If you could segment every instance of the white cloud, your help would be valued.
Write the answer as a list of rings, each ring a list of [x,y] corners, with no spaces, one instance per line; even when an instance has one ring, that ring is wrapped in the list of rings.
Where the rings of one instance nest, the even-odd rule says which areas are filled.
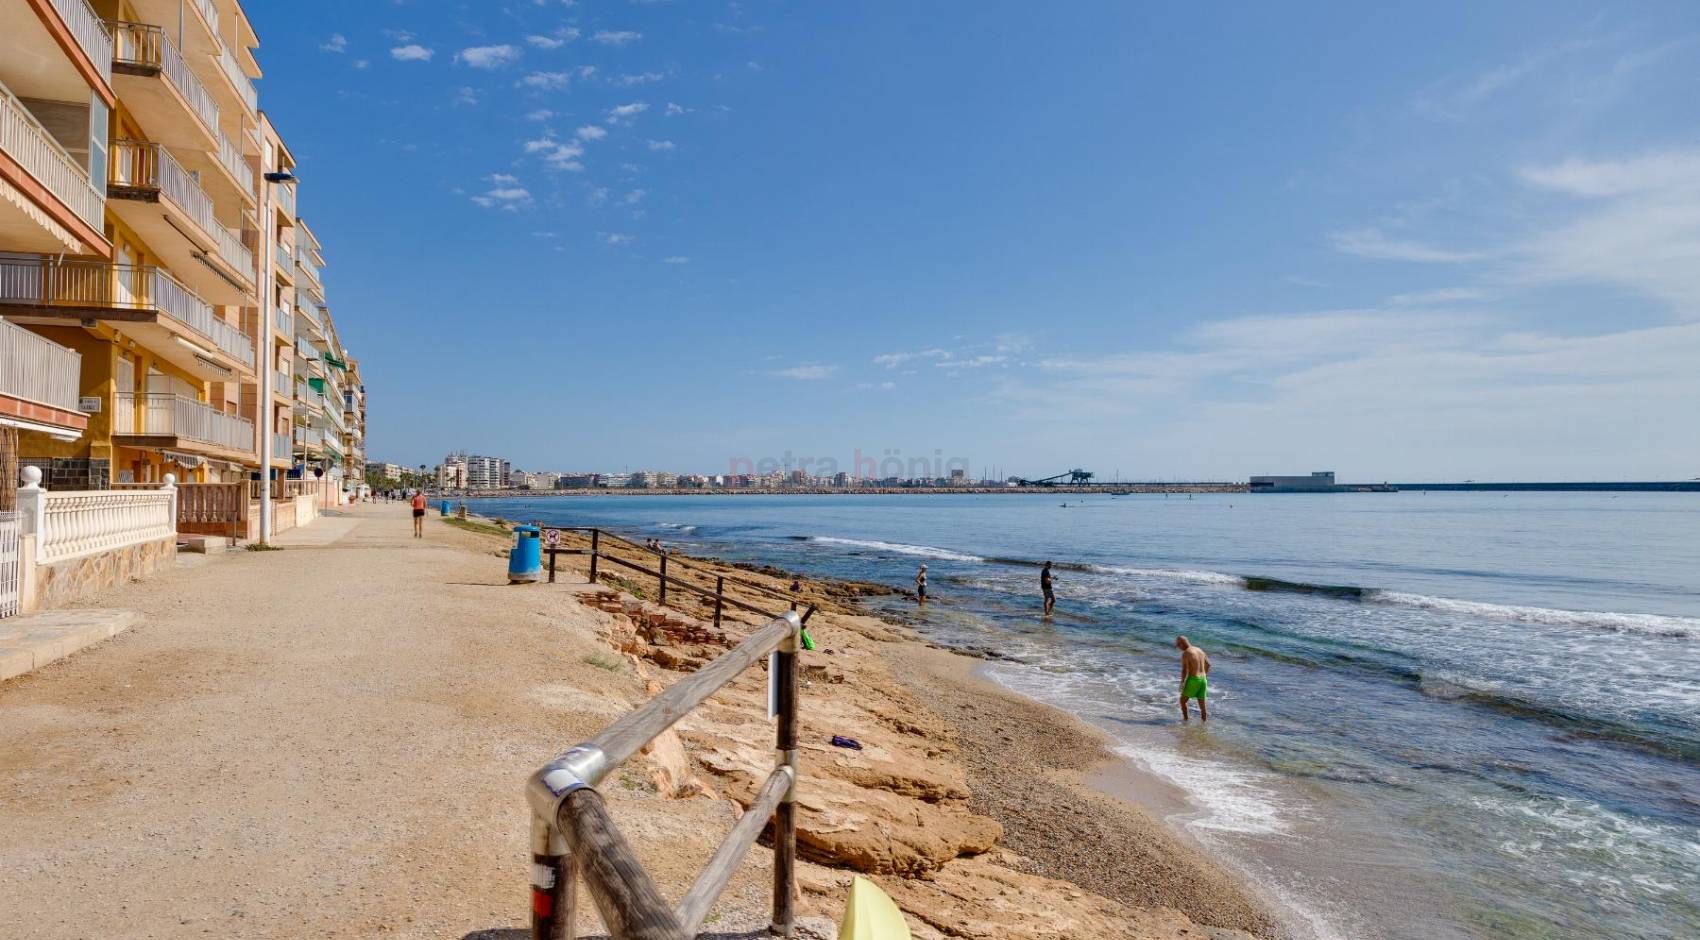
[[[541,35],[535,34],[526,36],[526,42],[537,48],[549,50],[557,49],[579,38],[580,30],[574,27],[564,27],[554,31],[549,35]]]
[[[650,151],[670,151],[676,149],[675,143],[670,140],[659,140],[651,139],[646,141],[647,146]]]
[[[345,52],[347,47],[347,39],[343,34],[337,33],[333,33],[330,38],[318,47],[323,51],[340,54]]]
[[[1443,249],[1417,242],[1391,239],[1375,227],[1334,233],[1329,237],[1335,249],[1343,253],[1372,259],[1424,263],[1462,263],[1482,260],[1487,256],[1481,253]]]
[[[540,90],[558,90],[566,88],[570,81],[570,75],[565,72],[555,72],[535,71],[528,74],[519,81],[518,86]]]
[[[499,68],[513,63],[521,57],[521,50],[511,44],[470,47],[462,50],[456,56],[456,60],[473,68],[490,69]]]
[[[606,137],[608,132],[603,127],[595,125],[586,125],[578,128],[575,132],[577,137],[583,140],[598,140]]]
[[[1439,288],[1398,294],[1388,297],[1387,303],[1397,306],[1429,306],[1446,304],[1479,302],[1489,299],[1492,295],[1485,291],[1473,288]]]
[[[593,187],[586,193],[586,198],[587,204],[594,208],[604,205],[608,200],[611,194],[611,190],[606,187]]]
[[[470,197],[476,204],[489,208],[500,208],[507,211],[517,211],[532,205],[532,197],[528,190],[521,186],[517,178],[508,174],[494,174],[487,178],[494,186],[483,194]]]
[[[672,265],[677,265],[688,264],[691,260],[688,256],[676,255],[661,258],[661,263]]]
[[[548,109],[537,109],[530,112],[526,115],[526,119],[533,122],[546,122],[555,116],[555,112]]]
[[[668,102],[665,107],[665,116],[675,116],[692,112],[677,103],[672,102]]]
[[[363,70],[369,67],[370,63],[368,59],[361,58],[353,61],[353,68]]]
[[[622,121],[628,121],[648,110],[649,104],[642,102],[634,102],[609,109],[607,123],[616,123]]]
[[[874,383],[867,382],[857,383],[855,387],[858,390],[892,390],[896,388],[896,383],[891,381],[882,381],[884,382]]]
[[[634,31],[618,31],[600,30],[591,37],[592,41],[600,44],[616,46],[624,46],[642,38],[642,34]]]
[[[476,106],[479,102],[476,91],[473,88],[464,86],[459,88],[452,102],[457,106]]]
[[[631,190],[625,195],[623,200],[626,204],[631,205],[638,203],[647,195],[646,190],[640,188]]]
[[[417,44],[410,44],[392,48],[390,52],[393,58],[399,61],[430,61],[434,55],[434,50]]]
[[[872,362],[876,365],[891,369],[915,360],[924,359],[949,359],[953,355],[949,351],[941,348],[930,348],[917,351],[907,351],[883,354],[874,357]]]
[[[958,359],[947,359],[935,362],[935,367],[945,369],[974,369],[1006,364],[1010,361],[1009,357],[1001,355],[979,355],[970,358]]]
[[[1700,320],[1700,148],[1605,161],[1568,160],[1551,166],[1524,168],[1519,177],[1531,187],[1569,199],[1566,208],[1578,213],[1565,222],[1545,225],[1518,249],[1520,258],[1510,277],[1522,283],[1594,282],[1616,285],[1669,303],[1677,316]]]
[[[771,372],[773,376],[803,381],[815,381],[827,379],[836,372],[837,366],[817,364],[805,364]]]
[[[624,87],[629,87],[657,82],[662,80],[665,76],[658,72],[645,72],[634,74],[622,74],[613,80],[613,84]]]
[[[546,133],[542,138],[525,141],[523,147],[525,154],[538,156],[552,169],[562,171],[581,171],[585,168],[579,159],[584,153],[582,145],[576,141],[559,141]]]
[[[630,234],[616,233],[600,233],[600,237],[605,244],[618,246],[631,244],[636,241],[636,237]]]

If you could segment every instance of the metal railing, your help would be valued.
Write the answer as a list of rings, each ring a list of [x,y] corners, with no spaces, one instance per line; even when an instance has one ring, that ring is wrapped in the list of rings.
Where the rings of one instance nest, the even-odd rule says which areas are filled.
[[[104,192],[90,179],[87,168],[68,155],[5,85],[0,85],[0,148],[80,219],[98,232],[102,229]]]
[[[287,305],[281,305],[273,309],[273,324],[276,331],[287,336],[293,336],[293,313]]]
[[[813,606],[799,615],[796,600],[763,585],[733,577],[733,583],[791,604],[791,610],[779,616],[726,595],[727,578],[676,559],[673,576],[668,573],[669,556],[593,527],[548,527],[542,531],[550,558],[550,582],[555,581],[557,555],[589,555],[589,582],[598,583],[598,561],[608,561],[658,579],[660,602],[665,606],[668,584],[715,601],[715,626],[719,628],[727,605],[771,619],[724,655],[688,676],[591,739],[560,754],[529,778],[525,792],[532,811],[532,936],[538,940],[572,940],[576,913],[576,882],[582,876],[613,940],[684,940],[695,935],[751,846],[772,820],[774,855],[772,934],[793,937],[795,920],[796,800],[798,729],[798,654]],[[777,724],[778,764],[676,908],[669,906],[616,827],[595,787],[602,779],[747,668],[773,652],[770,679]],[[568,532],[589,533],[588,548],[559,548],[560,536]],[[656,556],[658,569],[651,569],[620,556],[613,548]],[[682,572],[715,579],[714,591],[678,576]]]
[[[81,354],[0,318],[0,394],[35,402],[68,411],[78,411]]]
[[[257,111],[257,93],[252,82],[242,71],[235,58],[228,49],[221,49],[217,59],[222,69],[233,85],[250,112]]]
[[[85,0],[51,0],[52,6],[103,79],[110,85],[113,56],[113,41],[99,16]]]
[[[232,174],[242,191],[250,195],[256,192],[255,186],[256,180],[254,172],[242,155],[240,151],[222,132],[215,129],[218,142],[218,155],[220,163]]]
[[[279,273],[293,278],[293,274],[295,267],[295,261],[287,246],[281,243],[274,245],[274,263]]]
[[[283,458],[287,459],[292,457],[291,438],[288,433],[274,433],[272,443],[272,455],[273,459]]]
[[[143,23],[109,20],[106,25],[110,29],[113,41],[112,58],[115,65],[159,70],[176,89],[210,132],[218,135],[220,109],[205,85],[193,74],[177,47],[161,27]]]
[[[322,279],[318,267],[312,263],[308,257],[306,252],[301,252],[296,260],[297,268],[307,275],[311,282],[322,285]]]
[[[276,203],[283,209],[286,216],[293,221],[295,217],[295,209],[296,199],[293,185],[279,185],[275,184],[271,187]]]
[[[292,396],[294,383],[292,376],[286,372],[273,372],[273,389],[279,395],[287,398]]]
[[[171,436],[212,445],[248,452],[254,452],[255,440],[252,422],[247,419],[223,413],[204,403],[171,393],[145,393],[118,392],[116,396],[114,435]],[[135,416],[134,430],[126,433],[117,422],[127,409]]]
[[[255,363],[254,338],[216,316],[211,306],[161,268],[149,265],[126,265],[81,261],[56,261],[44,258],[0,258],[0,303],[104,309],[150,310],[171,316],[211,342],[223,352],[250,367]]]
[[[155,142],[119,138],[110,142],[110,184],[115,187],[130,189],[154,189],[170,200],[213,240],[218,255],[240,273],[253,279],[255,267],[252,253],[242,244],[238,235],[217,221],[212,200],[191,174],[183,168],[169,152]]]
[[[193,4],[200,13],[202,17],[215,36],[220,35],[219,30],[220,19],[217,7],[213,0],[193,0]]]

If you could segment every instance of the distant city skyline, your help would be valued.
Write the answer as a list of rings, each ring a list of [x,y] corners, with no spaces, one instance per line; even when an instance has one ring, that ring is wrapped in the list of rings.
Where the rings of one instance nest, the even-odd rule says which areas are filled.
[[[1333,469],[1342,480],[1693,479],[1700,468],[1700,97],[1700,6],[1524,2],[1375,7],[1346,3],[1156,7],[1105,1],[1046,7],[1010,3],[862,4],[299,5],[253,9],[267,65],[266,97],[315,193],[313,228],[339,247],[330,279],[373,388],[370,450],[405,466],[437,462],[445,438],[509,457],[515,466],[727,472],[736,458],[935,452],[1030,477],[1078,466],[1135,478],[1225,479]]]

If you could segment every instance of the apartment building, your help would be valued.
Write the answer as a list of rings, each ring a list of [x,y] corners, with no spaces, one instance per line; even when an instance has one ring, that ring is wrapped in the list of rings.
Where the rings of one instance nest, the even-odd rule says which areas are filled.
[[[237,481],[259,475],[333,475],[359,481],[364,471],[365,388],[329,317],[321,275],[323,246],[296,213],[293,156],[258,105],[256,35],[238,0],[0,0],[0,318],[0,491],[16,481],[16,464],[39,466],[50,489],[89,489],[159,481],[169,472],[181,482]]]

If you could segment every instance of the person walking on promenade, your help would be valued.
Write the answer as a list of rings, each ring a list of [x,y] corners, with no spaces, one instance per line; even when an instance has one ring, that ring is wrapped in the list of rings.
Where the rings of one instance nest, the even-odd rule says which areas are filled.
[[[1043,613],[1044,617],[1050,617],[1054,611],[1055,601],[1052,570],[1053,562],[1047,561],[1043,563],[1040,578],[1040,582],[1043,598]]]
[[[920,564],[915,580],[917,600],[919,605],[924,605],[927,599],[927,564]]]
[[[415,490],[412,502],[413,534],[415,538],[423,538],[423,521],[426,511],[426,498],[422,490]]]
[[[1208,721],[1206,700],[1208,689],[1207,677],[1211,667],[1209,657],[1202,648],[1192,644],[1184,635],[1176,637],[1175,645],[1181,652],[1181,676],[1180,707],[1184,722],[1189,720],[1188,699],[1197,698],[1201,721]]]

